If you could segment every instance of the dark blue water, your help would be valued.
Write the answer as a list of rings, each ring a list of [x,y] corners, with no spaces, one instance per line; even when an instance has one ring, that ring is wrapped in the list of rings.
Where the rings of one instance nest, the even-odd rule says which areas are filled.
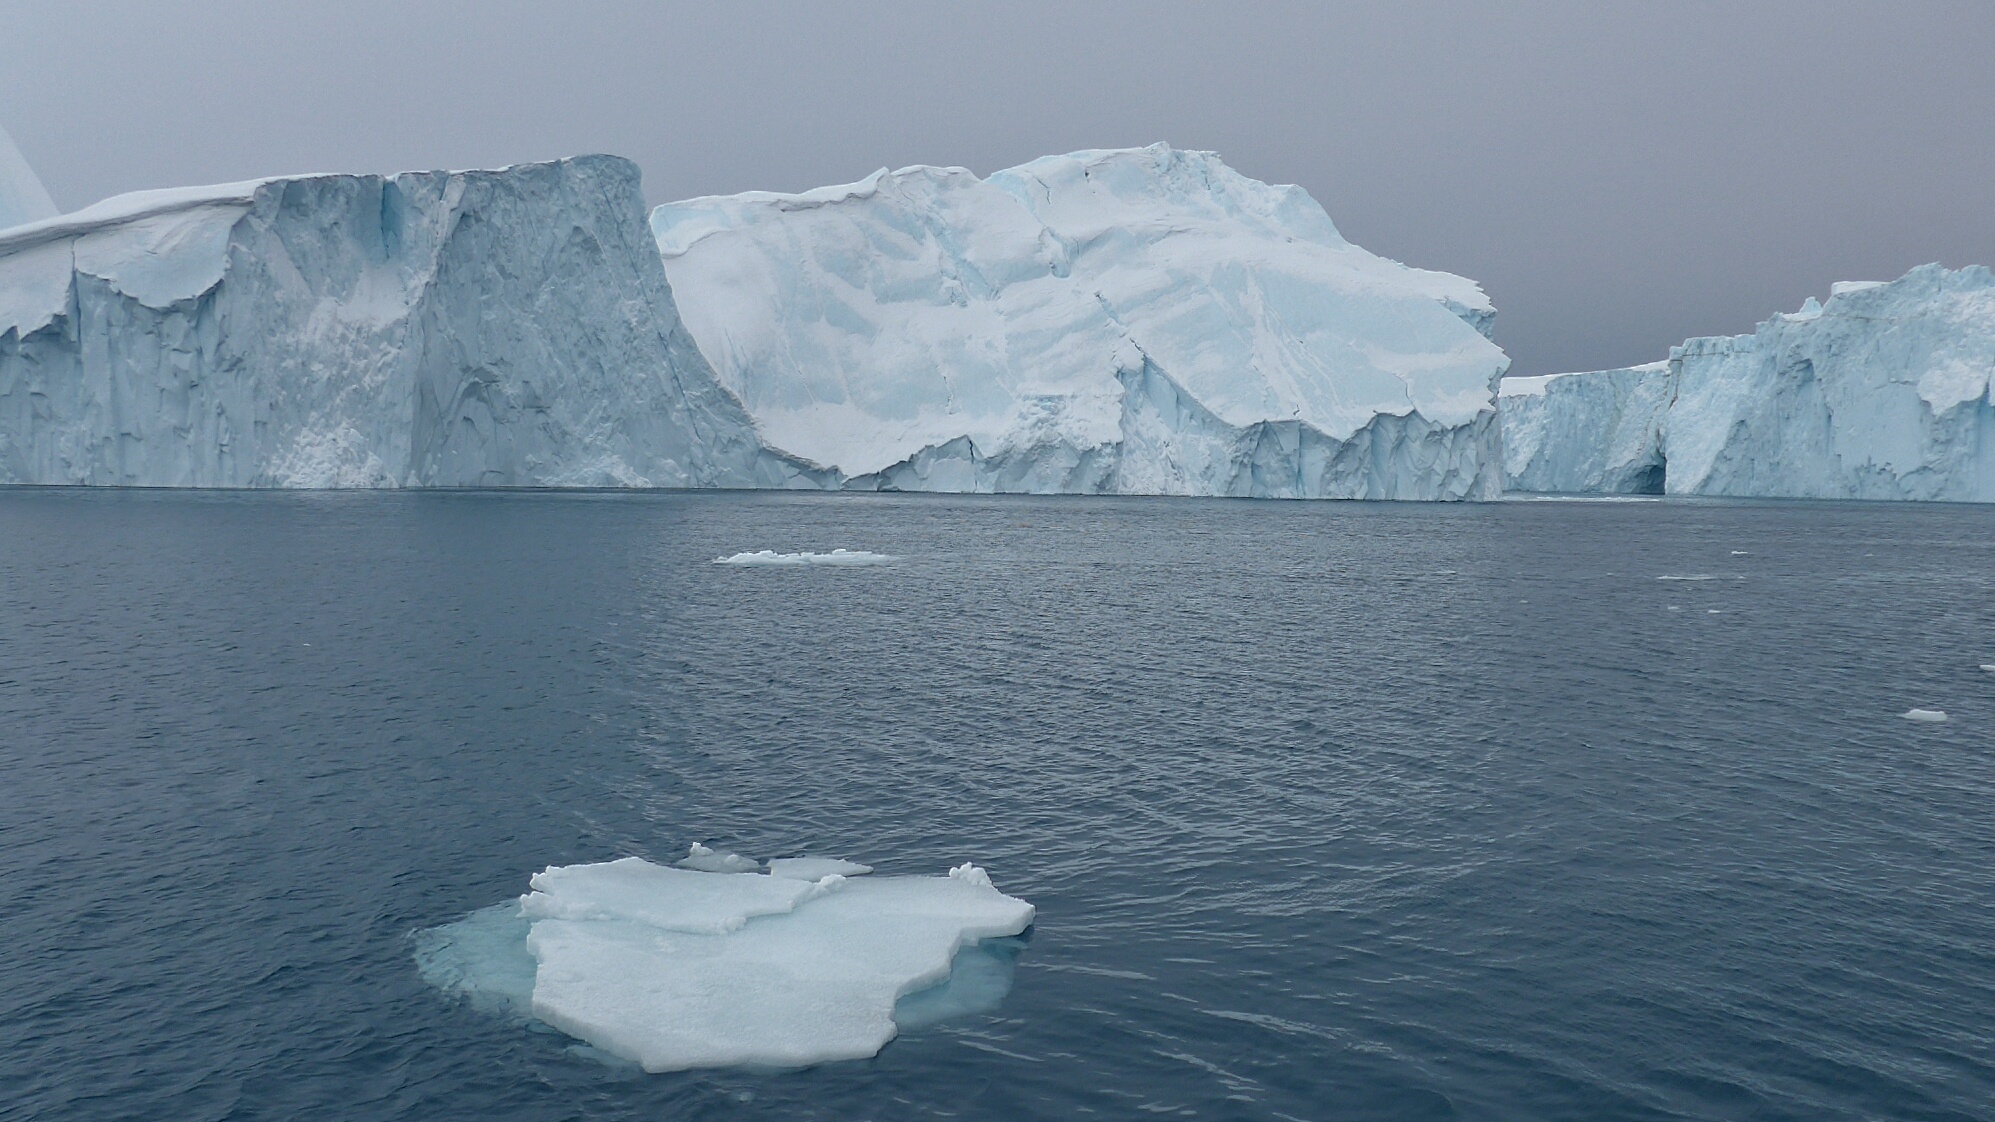
[[[898,1119],[907,1118],[1995,1119],[1995,674],[1995,508],[1669,503],[1444,505],[726,495],[259,495],[0,491],[0,1116],[9,1119]],[[923,874],[972,858],[1040,912],[1012,992],[998,1012],[906,1034],[874,1060],[796,1072],[633,1075],[444,997],[418,979],[408,934],[517,894],[541,866],[638,854],[669,860],[696,838],[763,855],[819,850]],[[905,557],[880,569],[732,570],[707,563],[724,552],[840,546]],[[1911,706],[1947,710],[1944,725],[1901,720]]]

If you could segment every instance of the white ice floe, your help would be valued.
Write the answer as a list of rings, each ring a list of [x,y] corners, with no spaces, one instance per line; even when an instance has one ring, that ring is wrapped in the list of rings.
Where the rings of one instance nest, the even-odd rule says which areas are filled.
[[[1995,663],[1985,663],[1978,666],[1982,671],[1995,674]]]
[[[771,550],[738,553],[716,559],[714,564],[749,567],[758,566],[781,567],[806,566],[860,567],[882,565],[896,561],[895,557],[868,551],[838,548],[826,553],[809,552],[781,553]]]
[[[1728,580],[1741,580],[1745,578],[1735,575],[1691,574],[1684,575],[1662,575],[1655,578],[1659,581],[1668,582],[1702,582]]]
[[[1919,708],[1912,708],[1902,714],[1903,718],[1915,722],[1934,723],[1943,722],[1949,719],[1944,711]]]
[[[809,857],[771,861],[772,876],[665,868],[633,857],[604,863],[550,868],[532,877],[529,895],[416,936],[416,960],[426,980],[488,1009],[509,1010],[558,1029],[603,1052],[655,1072],[732,1065],[791,1067],[872,1056],[904,1027],[994,1006],[1010,987],[1010,963],[1035,915],[1033,905],[996,891],[985,871],[967,863],[942,876],[849,878],[871,870],[856,863]]]

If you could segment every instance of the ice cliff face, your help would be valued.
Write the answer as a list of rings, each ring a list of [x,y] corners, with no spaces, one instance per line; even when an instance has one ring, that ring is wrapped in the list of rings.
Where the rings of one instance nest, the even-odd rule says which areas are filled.
[[[636,166],[614,157],[590,157],[486,172],[308,176],[120,197],[80,212],[0,232],[0,482],[235,487],[811,485],[821,475],[761,447],[739,402],[721,387],[682,328],[647,231]]]
[[[768,444],[843,473],[847,487],[938,490],[1448,499],[1494,497],[1502,481],[1493,389],[1508,360],[1486,335],[1494,313],[1480,289],[1464,278],[1403,267],[1348,243],[1305,191],[1247,180],[1211,155],[1159,146],[1044,158],[981,180],[963,169],[916,167],[798,195],[760,193],[696,199],[657,208],[651,222],[686,325],[726,385],[743,399]]]
[[[1810,298],[1800,311],[1768,319],[1753,335],[1689,339],[1660,367],[1555,377],[1535,396],[1527,379],[1507,379],[1502,397],[1510,486],[1520,490],[1632,490],[1631,475],[1603,469],[1604,465],[1650,463],[1663,471],[1667,493],[1775,497],[1995,501],[1995,276],[1981,266],[1952,271],[1928,264],[1891,283],[1837,284],[1825,305]],[[1653,445],[1634,435],[1652,426],[1659,432]],[[1660,420],[1649,409],[1662,401]]]
[[[57,214],[57,209],[45,188],[19,151],[11,137],[4,128],[0,128],[0,230],[53,217]]]
[[[1660,428],[1673,394],[1674,382],[1667,361],[1619,370],[1503,379],[1499,403],[1508,489],[1534,492],[1663,494],[1665,475]]]

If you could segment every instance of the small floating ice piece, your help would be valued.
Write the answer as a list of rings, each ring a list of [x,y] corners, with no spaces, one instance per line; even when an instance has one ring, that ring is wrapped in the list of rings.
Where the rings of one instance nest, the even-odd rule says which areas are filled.
[[[1985,664],[1980,664],[1979,669],[1988,673],[1995,674],[1995,663],[1983,663]]]
[[[852,877],[872,873],[872,866],[834,858],[800,857],[773,859],[767,863],[771,876],[803,881],[816,882],[828,876]]]
[[[874,1056],[896,1033],[896,1000],[946,980],[959,951],[985,940],[1020,934],[1034,921],[1033,906],[997,891],[982,870],[966,865],[945,877],[829,877],[818,885],[780,877],[687,873],[657,881],[658,896],[626,899],[627,910],[586,920],[536,919],[526,941],[538,964],[532,1000],[535,1018],[653,1072],[736,1065],[791,1067]],[[705,906],[711,893],[742,894],[739,911],[768,904],[761,894],[775,888],[803,894],[789,912],[756,915],[720,938],[657,925],[648,917],[680,914],[679,892],[690,886],[685,877],[708,882],[695,888]]]
[[[780,553],[770,550],[739,553],[715,559],[715,564],[746,567],[784,567],[807,566],[854,567],[883,565],[896,561],[896,557],[868,551],[838,548],[826,553],[810,552]]]
[[[1749,555],[1748,551],[1740,550],[1732,550],[1729,555],[1736,556],[1744,556]]]
[[[758,871],[760,867],[758,861],[736,854],[718,852],[699,843],[692,843],[688,856],[677,863],[681,868],[712,873],[750,873]]]
[[[1919,708],[1912,708],[1902,714],[1903,718],[1914,722],[1933,723],[1945,722],[1948,718],[1944,711]]]
[[[1742,580],[1746,578],[1738,575],[1688,574],[1684,575],[1663,575],[1656,577],[1656,580],[1666,582],[1702,582],[1722,580]]]

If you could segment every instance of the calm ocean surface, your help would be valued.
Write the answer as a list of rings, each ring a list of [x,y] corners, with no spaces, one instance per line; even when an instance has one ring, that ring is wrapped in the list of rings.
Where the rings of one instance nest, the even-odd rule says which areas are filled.
[[[9,1119],[1287,1119],[1995,1119],[1995,673],[1995,508],[1869,504],[1515,502],[1475,505],[714,494],[252,494],[11,490],[0,497],[0,1115]],[[905,1034],[873,1060],[784,1073],[635,1074],[442,996],[417,976],[409,935],[520,893],[535,869],[634,854],[670,861],[697,839],[762,856],[821,851],[919,874],[974,859],[1040,917],[1001,1009]],[[882,569],[738,569],[710,564],[721,553],[842,547],[900,555]],[[1912,706],[1948,711],[1944,725],[1900,719]]]

